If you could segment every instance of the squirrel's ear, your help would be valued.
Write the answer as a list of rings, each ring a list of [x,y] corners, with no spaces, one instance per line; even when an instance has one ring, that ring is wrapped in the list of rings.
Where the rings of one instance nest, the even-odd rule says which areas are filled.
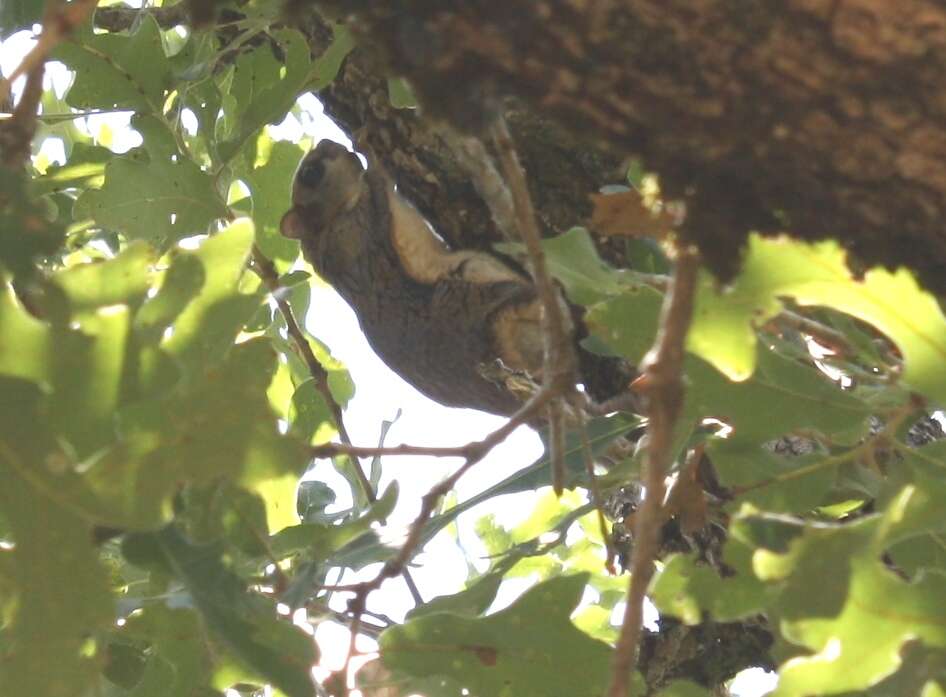
[[[293,239],[303,239],[305,227],[297,209],[293,208],[288,211],[282,218],[280,224],[280,231],[283,236]]]

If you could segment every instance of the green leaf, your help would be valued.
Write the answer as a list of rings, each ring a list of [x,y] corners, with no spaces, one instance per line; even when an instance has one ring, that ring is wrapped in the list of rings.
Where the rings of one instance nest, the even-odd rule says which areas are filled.
[[[207,697],[211,694],[221,694],[212,688],[216,666],[221,660],[220,647],[210,641],[200,616],[191,608],[171,608],[161,604],[149,603],[128,617],[117,634],[124,639],[147,644],[149,664],[134,694],[145,693],[152,688],[164,690],[153,694],[193,694]]]
[[[203,619],[221,642],[225,644],[242,663],[265,682],[270,682],[291,697],[312,697],[316,694],[310,671],[317,658],[316,646],[310,637],[276,614],[275,603],[246,590],[245,582],[226,566],[217,547],[201,547],[193,545],[172,526],[154,535],[170,566],[191,596]]]
[[[931,570],[911,581],[904,581],[880,560],[890,542],[922,529],[933,520],[933,509],[941,507],[930,497],[918,496],[914,485],[908,485],[891,502],[884,514],[860,518],[842,525],[812,523],[752,513],[738,517],[731,528],[733,536],[748,543],[764,544],[753,556],[753,569],[761,580],[777,584],[778,594],[774,605],[785,640],[809,649],[812,653],[795,657],[781,666],[779,684],[773,695],[787,697],[864,690],[894,673],[900,667],[906,642],[916,639],[931,647],[946,648],[946,612],[940,600],[945,574]],[[817,579],[817,589],[812,588],[812,579]]]
[[[546,697],[553,694],[596,697],[604,693],[610,673],[611,650],[609,646],[577,630],[569,619],[580,598],[589,577],[585,574],[552,579],[533,587],[508,608],[488,617],[476,619],[448,613],[429,614],[386,630],[380,638],[381,657],[386,667],[396,673],[422,679],[434,676],[443,676],[467,687],[472,694],[494,695],[514,694],[520,697]],[[564,665],[581,666],[581,670],[560,670]]]
[[[657,332],[659,315],[663,296],[655,289],[645,286],[639,286],[627,289],[615,296],[596,303],[589,307],[585,317],[586,324],[601,347],[606,347],[606,351],[621,355],[633,363],[638,364],[653,344]]]
[[[686,411],[695,416],[713,416],[725,421],[734,427],[741,438],[762,442],[800,428],[806,428],[829,435],[844,433],[865,427],[870,408],[852,393],[843,391],[812,365],[799,363],[772,350],[760,349],[758,369],[752,379],[739,383],[731,382],[720,373],[696,357],[687,357],[686,372],[691,384],[687,397]]]
[[[656,697],[711,697],[711,693],[704,688],[692,682],[685,680],[675,680],[657,693]]]
[[[828,434],[847,431],[865,423],[870,409],[852,394],[843,391],[811,365],[805,365],[762,347],[758,353],[758,369],[751,380],[733,382],[700,358],[688,354],[685,363],[687,385],[685,417],[693,420],[705,417],[715,417],[731,425],[741,438],[758,442],[777,437],[798,428],[809,428]],[[653,289],[641,287],[592,306],[586,316],[586,322],[599,344],[637,364],[654,341],[662,296]]]
[[[105,167],[105,181],[101,188],[86,191],[75,201],[75,217],[90,216],[101,226],[122,232],[130,239],[146,240],[160,249],[166,249],[182,238],[205,233],[214,220],[226,217],[228,210],[214,188],[213,179],[191,160],[178,157],[151,158],[139,149],[121,157],[116,157]]]
[[[406,616],[410,620],[436,613],[449,613],[462,616],[477,617],[486,611],[494,600],[504,577],[503,570],[487,574],[479,578],[469,587],[455,594],[439,596],[411,610]]]
[[[803,305],[824,305],[855,316],[873,325],[896,343],[904,358],[903,382],[938,404],[946,404],[946,374],[941,368],[946,357],[946,319],[935,298],[920,290],[912,275],[903,269],[893,273],[880,269],[869,270],[861,280],[855,280],[846,265],[843,251],[833,242],[809,244],[782,238],[769,240],[753,235],[740,274],[730,287],[718,292],[709,276],[704,276],[697,298],[693,323],[687,345],[736,381],[750,376],[755,368],[757,346],[753,326],[763,323],[781,310],[781,297],[788,297]]]
[[[238,292],[238,285],[250,255],[254,238],[254,227],[248,219],[240,219],[206,241],[196,251],[180,253],[197,259],[203,267],[204,281],[198,294],[179,315],[174,324],[173,334],[163,344],[165,349],[183,362],[196,366],[213,365],[233,342],[245,322],[250,318],[259,298],[253,295],[243,295]]]
[[[92,313],[107,306],[120,305],[138,306],[143,300],[154,280],[154,265],[157,260],[154,249],[141,241],[129,245],[114,259],[102,262],[82,264],[66,268],[53,276],[52,282],[64,291],[67,297],[72,316],[76,318]]]
[[[85,475],[101,493],[109,497],[127,528],[150,529],[168,519],[171,498],[182,482],[209,483],[225,476],[264,497],[269,525],[296,513],[292,485],[306,465],[305,445],[290,436],[281,434],[265,392],[275,370],[275,354],[267,340],[259,337],[236,346],[200,378],[193,376],[167,395],[146,400],[124,409],[119,422],[123,440]]]
[[[30,29],[35,23],[39,23],[42,19],[45,6],[44,0],[4,0],[0,5],[0,40],[4,40],[21,29]]]
[[[712,567],[704,563],[699,563],[694,554],[677,554],[669,557],[653,583],[650,596],[661,614],[673,615],[689,625],[701,624],[707,612],[713,619],[723,622],[736,621],[762,612],[766,605],[767,597],[766,586],[753,575],[751,565],[752,549],[739,540],[730,539],[726,542],[724,561],[733,573],[722,578]]]
[[[16,377],[40,383],[49,381],[49,363],[52,344],[48,327],[25,310],[19,302],[10,286],[3,283],[0,287],[0,375]]]
[[[323,424],[328,424],[334,427],[332,414],[326,403],[324,398],[319,391],[313,378],[309,378],[297,387],[292,397],[292,408],[290,412],[291,429],[294,434],[307,442],[311,442]]]
[[[159,26],[152,16],[144,14],[128,35],[110,33],[93,34],[91,24],[87,24],[82,31],[76,33],[72,41],[63,42],[53,51],[52,57],[76,72],[75,80],[66,95],[67,104],[79,109],[97,109],[124,108],[160,114],[164,103],[164,93],[171,83],[170,65],[164,51]]]
[[[410,85],[404,78],[388,78],[387,83],[390,104],[397,109],[409,109],[416,108],[418,104],[416,98]]]
[[[234,130],[218,144],[222,159],[227,160],[237,153],[244,143],[267,124],[281,121],[311,80],[312,66],[308,44],[302,34],[296,30],[285,29],[269,32],[270,36],[276,41],[283,56],[283,61],[278,60],[268,42],[240,55],[235,64],[233,79],[229,92],[235,110],[229,118]]]
[[[18,692],[46,697],[70,697],[93,686],[99,667],[89,637],[107,629],[114,620],[107,574],[99,561],[90,530],[95,519],[69,496],[72,476],[58,468],[54,443],[45,420],[38,417],[39,391],[22,381],[0,380],[0,503],[0,509],[9,526],[15,548],[5,554],[12,555],[4,588],[12,589],[13,597],[4,597],[4,623],[0,631],[0,685],[15,686]]]
[[[946,610],[942,602],[942,589],[946,580],[946,574],[930,572],[911,583],[903,581],[875,560],[858,557],[852,562],[850,587],[839,616],[830,618],[806,618],[788,622],[783,630],[788,638],[811,649],[813,655],[796,657],[781,667],[778,686],[772,695],[776,697],[793,697],[864,689],[897,670],[901,662],[901,649],[907,640],[918,639],[930,646],[946,648]]]
[[[333,41],[321,56],[317,59],[313,65],[311,81],[309,88],[313,91],[318,91],[329,85],[335,78],[341,66],[343,60],[354,47],[355,43],[350,31],[345,24],[333,24]]]
[[[67,162],[63,165],[52,164],[43,175],[33,178],[30,184],[31,191],[36,195],[53,193],[74,188],[97,188],[103,184],[106,164],[116,156],[107,148],[75,142]]]
[[[299,483],[297,502],[298,517],[305,523],[320,522],[328,522],[339,515],[326,513],[326,508],[336,501],[337,496],[328,484],[317,480],[305,479]]]
[[[755,444],[748,444],[742,439],[725,440],[713,439],[708,444],[706,452],[713,464],[723,486],[749,489],[739,495],[739,503],[750,503],[763,510],[774,512],[803,513],[811,511],[821,505],[827,493],[836,480],[839,460],[822,453],[796,457],[781,457]]]
[[[198,293],[205,283],[205,272],[201,257],[187,253],[174,254],[156,294],[144,303],[135,317],[135,332],[144,341],[154,343],[160,340],[165,331]]]
[[[560,235],[542,241],[549,264],[550,271],[563,285],[570,300],[583,305],[590,305],[611,296],[624,292],[633,293],[636,285],[630,272],[613,269],[601,259],[587,230],[575,227]]]
[[[310,559],[322,560],[368,532],[372,524],[387,517],[391,512],[397,499],[398,486],[394,482],[363,516],[338,525],[332,525],[316,523],[304,523],[284,529],[271,538],[270,546],[274,559],[280,560],[292,555],[303,553]]]
[[[51,340],[56,348],[52,362],[54,393],[48,411],[48,416],[61,441],[67,443],[74,456],[82,460],[89,458],[112,442],[115,436],[114,415],[121,396],[122,380],[126,358],[126,345],[130,328],[130,312],[128,306],[116,305],[85,316],[71,328],[56,327],[51,336]]]
[[[291,206],[290,198],[292,177],[304,153],[297,145],[282,141],[272,142],[265,133],[259,137],[257,149],[266,151],[266,160],[261,164],[257,163],[251,171],[242,178],[251,192],[253,203],[252,218],[257,230],[257,242],[262,252],[270,259],[279,259],[288,263],[292,262],[299,256],[299,243],[282,236],[279,229],[281,218]]]

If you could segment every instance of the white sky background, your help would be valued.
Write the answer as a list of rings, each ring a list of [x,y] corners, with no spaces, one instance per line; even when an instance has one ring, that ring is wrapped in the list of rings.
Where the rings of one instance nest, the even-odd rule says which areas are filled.
[[[502,424],[504,419],[476,411],[446,408],[426,398],[386,367],[372,351],[361,333],[354,313],[334,291],[324,286],[313,288],[311,308],[305,324],[311,333],[326,343],[350,371],[357,390],[345,413],[346,425],[356,445],[376,445],[382,421],[392,420],[399,409],[403,412],[386,437],[387,445],[453,446],[479,439]],[[458,520],[460,549],[449,534],[441,533],[425,549],[411,573],[425,599],[461,590],[467,575],[468,558],[482,571],[488,566],[485,549],[473,532],[473,523],[488,512],[494,514],[502,525],[513,526],[529,515],[534,493],[500,497],[482,504]],[[384,532],[404,531],[419,510],[421,495],[460,464],[458,459],[391,457],[384,459],[382,489],[395,477],[400,487],[399,503]],[[462,478],[455,492],[458,501],[464,500],[534,461],[543,451],[538,435],[523,425]],[[297,142],[308,136],[317,142],[324,137],[351,146],[345,134],[323,114],[321,105],[313,95],[306,95],[299,100],[304,112],[302,123],[291,116],[269,131],[274,138]],[[109,148],[121,153],[140,144],[140,136],[129,128],[130,112],[80,118],[75,123],[94,137],[110,132]],[[321,678],[343,664],[348,642],[346,628],[324,621],[315,632],[322,654]],[[413,603],[402,579],[391,579],[368,599],[368,608],[400,620]],[[30,32],[19,32],[0,44],[0,72],[9,74],[35,42]],[[760,670],[752,670],[738,677],[732,693],[740,697],[760,696],[774,685],[774,676],[767,676]],[[339,494],[337,510],[351,505],[347,485],[327,461],[317,465],[311,477],[325,481]],[[507,605],[533,582],[528,579],[515,579],[504,583],[494,608]],[[60,95],[70,82],[70,74],[59,64],[52,64],[45,79]],[[52,161],[64,162],[63,146],[57,138],[43,142],[39,155]],[[340,583],[373,578],[379,568],[375,565],[358,574],[347,573]],[[369,651],[374,649],[373,642],[365,641],[358,648]],[[335,607],[344,610],[345,597],[338,597]],[[385,541],[399,545],[397,537]],[[13,88],[17,95],[22,81]]]

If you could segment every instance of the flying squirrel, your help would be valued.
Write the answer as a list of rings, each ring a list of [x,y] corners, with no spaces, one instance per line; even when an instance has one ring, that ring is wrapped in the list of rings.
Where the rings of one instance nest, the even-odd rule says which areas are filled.
[[[508,416],[521,407],[521,395],[514,395],[501,381],[485,378],[483,369],[499,359],[511,371],[524,371],[541,383],[543,353],[541,323],[542,307],[530,277],[499,258],[477,250],[451,250],[435,233],[421,213],[396,192],[392,180],[377,166],[365,170],[357,156],[338,144],[324,139],[301,161],[292,186],[292,206],[280,222],[283,235],[299,240],[308,263],[352,306],[370,346],[392,370],[428,397],[447,406],[466,407]]]

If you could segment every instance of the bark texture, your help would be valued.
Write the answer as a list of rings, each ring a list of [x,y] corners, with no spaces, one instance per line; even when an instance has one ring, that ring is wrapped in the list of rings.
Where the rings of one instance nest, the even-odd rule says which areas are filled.
[[[467,129],[478,130],[496,99],[515,94],[529,124],[544,124],[545,134],[569,132],[563,143],[592,139],[599,147],[585,150],[586,163],[571,149],[535,150],[542,166],[529,160],[530,145],[542,142],[543,128],[520,137],[532,175],[571,171],[574,188],[614,178],[608,167],[627,154],[641,156],[647,168],[658,173],[665,193],[688,204],[687,234],[697,241],[712,267],[724,277],[737,269],[738,251],[749,231],[786,232],[804,239],[838,238],[853,253],[857,264],[910,267],[933,291],[946,292],[946,236],[940,223],[946,208],[946,91],[946,3],[940,0],[786,0],[778,2],[737,0],[581,0],[520,3],[433,0],[369,3],[359,0],[326,0],[318,4],[346,17],[376,65],[410,79],[427,115]],[[464,182],[437,155],[439,144],[396,150],[391,162],[419,194],[433,184],[449,200],[469,200]],[[375,132],[380,104],[356,105],[342,96],[355,68],[350,64],[327,98],[336,116],[349,125],[369,125],[368,139],[396,146],[405,120],[398,118]],[[483,212],[472,207],[447,216],[451,236],[473,221],[489,231]],[[546,223],[561,230],[563,219],[542,195],[549,190],[538,179],[532,182]],[[424,178],[424,170],[434,172],[435,185]]]

